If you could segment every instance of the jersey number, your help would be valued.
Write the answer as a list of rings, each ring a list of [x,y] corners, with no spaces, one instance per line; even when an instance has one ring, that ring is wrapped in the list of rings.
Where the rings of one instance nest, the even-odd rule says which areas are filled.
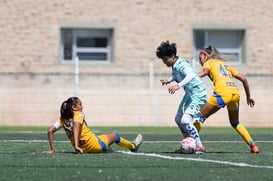
[[[232,78],[232,76],[229,69],[228,65],[224,65],[220,64],[219,70],[220,74],[220,76],[229,77],[227,78]]]

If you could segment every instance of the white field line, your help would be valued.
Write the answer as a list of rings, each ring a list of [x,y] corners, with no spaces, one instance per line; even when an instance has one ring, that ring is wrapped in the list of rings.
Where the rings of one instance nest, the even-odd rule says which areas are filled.
[[[143,156],[149,157],[153,157],[170,160],[182,160],[193,161],[200,162],[215,163],[227,165],[230,165],[240,167],[246,167],[268,169],[273,169],[273,166],[253,165],[245,163],[229,162],[228,161],[212,160],[200,158],[179,157],[175,157],[164,155],[152,153],[136,153],[125,151],[117,151],[117,152],[130,155]]]
[[[48,142],[48,140],[0,140],[0,144],[1,142],[4,143],[12,142],[25,143],[39,143]],[[143,143],[155,144],[168,143],[180,143],[180,141],[143,141]],[[244,141],[201,141],[204,143],[244,143]],[[261,143],[273,143],[273,141],[256,141],[254,142]],[[70,142],[69,140],[63,141],[56,141],[56,140],[53,142],[59,143],[63,143]]]
[[[197,158],[173,157],[165,155],[158,154],[152,153],[136,153],[125,151],[117,151],[117,152],[130,155],[142,156],[151,157],[155,157],[163,159],[174,160],[183,160],[200,162],[215,163],[234,166],[243,167],[260,168],[273,169],[273,166],[252,165],[251,164],[243,163],[232,162],[216,160],[212,160],[200,158]],[[13,142],[24,143],[41,143],[48,142],[48,140],[0,140],[0,142],[5,143]],[[145,141],[142,143],[151,143],[149,144],[156,143],[179,143],[179,141]],[[241,141],[205,141],[203,142],[216,143],[234,143],[243,142]],[[54,141],[60,143],[66,143],[70,141],[68,141]],[[262,142],[266,143],[268,142],[272,143],[272,141],[255,141],[258,142]]]
[[[21,143],[39,143],[50,142],[47,140],[0,140],[0,142],[5,143],[13,142],[14,144],[14,142]],[[55,141],[53,142],[60,143],[66,143],[71,141],[66,140],[68,141]]]

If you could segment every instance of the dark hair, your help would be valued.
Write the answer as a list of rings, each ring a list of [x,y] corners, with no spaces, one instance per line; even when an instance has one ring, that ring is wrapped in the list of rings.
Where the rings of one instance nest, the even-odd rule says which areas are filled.
[[[156,53],[157,57],[161,59],[166,58],[164,57],[169,57],[173,55],[176,56],[177,50],[176,44],[174,43],[170,43],[167,39],[167,41],[161,43],[159,47],[157,48]]]
[[[62,103],[60,110],[61,120],[64,120],[73,118],[74,114],[73,109],[72,111],[72,106],[76,105],[79,99],[78,97],[71,97],[69,98],[65,101]]]

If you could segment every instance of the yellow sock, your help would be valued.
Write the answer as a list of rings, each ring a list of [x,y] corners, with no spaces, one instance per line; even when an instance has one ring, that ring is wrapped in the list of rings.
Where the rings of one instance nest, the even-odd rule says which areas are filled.
[[[194,123],[194,125],[196,128],[199,133],[202,127],[202,123],[196,120]]]
[[[120,136],[119,142],[116,142],[120,147],[130,149],[130,150],[135,148],[135,145],[131,142],[121,137]]]
[[[241,124],[239,123],[234,129],[238,132],[247,144],[250,145],[250,142],[252,142],[252,139],[249,133],[245,127]]]

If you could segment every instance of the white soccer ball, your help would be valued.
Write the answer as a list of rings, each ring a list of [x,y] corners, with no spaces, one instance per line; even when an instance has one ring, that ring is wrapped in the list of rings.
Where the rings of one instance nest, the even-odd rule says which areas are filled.
[[[187,154],[191,154],[195,153],[197,148],[196,141],[196,140],[191,137],[187,137],[185,138],[181,141],[181,145],[180,149],[181,153]]]

